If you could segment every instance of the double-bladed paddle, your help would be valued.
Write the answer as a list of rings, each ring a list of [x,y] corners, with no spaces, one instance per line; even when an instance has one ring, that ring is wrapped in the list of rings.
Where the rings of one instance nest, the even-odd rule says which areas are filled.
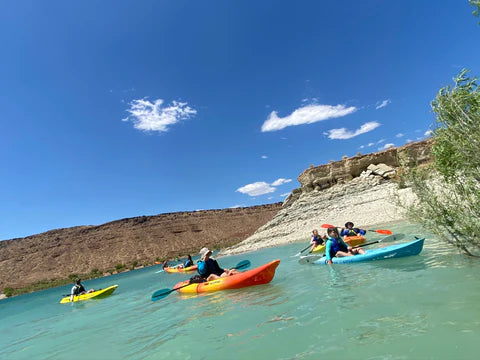
[[[292,257],[297,257],[301,255],[304,251],[311,248],[312,244],[309,244],[307,247],[300,251],[296,254]]]
[[[391,235],[392,233],[392,231],[383,229],[376,229],[378,230],[370,229],[366,229],[366,231],[370,231],[380,233],[378,234]],[[322,224],[321,227],[324,228],[339,228],[341,227],[334,226],[330,224]]]
[[[156,291],[152,294],[151,300],[154,301],[160,300],[168,295],[173,292],[184,287],[191,285],[192,284],[188,283],[186,284],[181,286],[173,289],[169,289],[167,288]],[[251,263],[249,260],[244,260],[240,262],[234,267],[230,269],[238,269],[250,267]]]

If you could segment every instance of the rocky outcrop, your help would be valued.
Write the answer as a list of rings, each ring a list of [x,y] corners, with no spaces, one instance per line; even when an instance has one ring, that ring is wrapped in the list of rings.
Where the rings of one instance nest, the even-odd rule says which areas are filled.
[[[88,273],[95,269],[102,271],[115,268],[117,264],[152,264],[156,258],[165,259],[187,254],[197,254],[201,247],[205,246],[215,249],[223,248],[244,240],[260,227],[272,219],[281,207],[281,203],[240,208],[170,213],[153,216],[143,216],[119,220],[96,226],[81,226],[54,230],[24,238],[0,241],[0,291],[6,287],[19,288],[42,280],[66,278],[70,274]]]
[[[428,139],[423,141],[412,143],[396,148],[390,148],[386,150],[375,153],[364,155],[359,154],[351,158],[345,157],[339,161],[332,161],[328,164],[309,168],[303,171],[297,178],[302,187],[293,190],[284,203],[284,207],[292,205],[302,194],[315,190],[319,191],[327,189],[336,184],[341,184],[360,176],[365,171],[375,165],[382,164],[392,168],[398,168],[401,164],[406,165],[411,165],[415,163],[421,165],[431,160],[430,152],[432,139]]]

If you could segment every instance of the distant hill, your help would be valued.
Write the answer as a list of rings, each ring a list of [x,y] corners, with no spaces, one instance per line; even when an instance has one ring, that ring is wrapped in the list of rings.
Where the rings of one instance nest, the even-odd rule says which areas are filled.
[[[272,219],[281,208],[282,203],[276,203],[250,207],[160,214],[155,216],[143,216],[123,219],[96,226],[80,226],[53,230],[36,235],[10,240],[0,241],[0,292],[6,287],[19,288],[44,280],[63,279],[72,274],[86,274],[95,270],[99,273],[112,272],[119,268],[154,264],[155,259],[168,259],[187,254],[196,255],[202,247],[206,246],[212,249],[217,249],[233,245],[249,237],[260,227]]]

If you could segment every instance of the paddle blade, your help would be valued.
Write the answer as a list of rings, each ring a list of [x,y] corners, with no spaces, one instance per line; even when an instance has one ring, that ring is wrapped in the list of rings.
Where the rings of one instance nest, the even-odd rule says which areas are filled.
[[[165,297],[175,290],[176,289],[170,289],[166,288],[164,289],[158,290],[153,293],[151,299],[152,301],[156,301],[161,299]]]
[[[324,228],[334,228],[336,227],[330,224],[322,224],[321,227]]]
[[[392,231],[383,229],[378,229],[380,230],[374,230],[375,232],[386,235],[391,235],[393,234]]]
[[[251,264],[252,263],[248,260],[244,260],[240,262],[233,268],[231,269],[235,269],[248,268]]]

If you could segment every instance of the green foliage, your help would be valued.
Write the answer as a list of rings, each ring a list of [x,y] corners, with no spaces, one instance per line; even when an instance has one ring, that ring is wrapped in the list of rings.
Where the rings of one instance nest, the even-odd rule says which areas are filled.
[[[120,263],[115,265],[115,270],[116,268],[117,272],[123,270],[125,267],[125,265]]]
[[[3,289],[3,294],[4,292],[5,296],[10,297],[15,294],[15,290],[14,289],[10,287],[7,287]]]
[[[479,17],[480,17],[480,0],[469,0],[470,5],[475,7],[476,8],[472,13],[474,16]],[[480,25],[480,22],[479,23]]]
[[[480,146],[480,91],[475,78],[467,77],[468,72],[464,68],[454,80],[456,85],[452,88],[448,86],[441,89],[432,103],[432,109],[437,115],[435,128],[432,133],[434,140],[432,151],[434,162],[430,167],[405,169],[405,178],[419,200],[412,205],[407,206],[409,218],[422,224],[449,243],[454,245],[467,254],[475,256],[480,247],[480,178],[480,157],[478,153]]]

